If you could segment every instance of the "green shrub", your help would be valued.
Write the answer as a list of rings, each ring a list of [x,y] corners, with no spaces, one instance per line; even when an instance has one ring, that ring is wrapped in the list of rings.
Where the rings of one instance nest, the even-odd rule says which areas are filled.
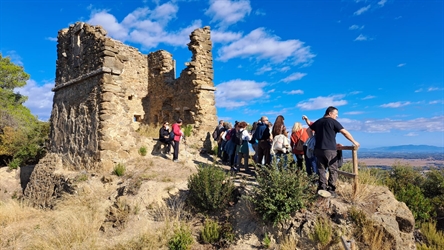
[[[187,124],[189,125],[185,126],[184,131],[184,136],[186,137],[190,137],[192,132],[193,126],[191,124]]]
[[[194,240],[193,239],[191,230],[186,224],[182,223],[179,225],[174,230],[174,234],[172,238],[168,241],[168,245],[169,249],[174,250],[185,250],[190,249],[191,245],[192,245]]]
[[[147,152],[147,148],[144,146],[143,146],[139,148],[139,154],[142,156],[146,156]]]
[[[10,170],[17,169],[21,166],[22,162],[20,159],[16,158],[14,159],[10,162],[9,162],[8,166]]]
[[[204,227],[201,233],[201,238],[204,243],[214,243],[218,242],[220,238],[221,228],[218,224],[217,221],[214,221],[210,219],[207,219],[205,222]]]
[[[404,189],[407,185],[411,185],[420,186],[424,178],[418,170],[410,166],[403,166],[399,164],[395,164],[390,172],[387,179],[386,179],[385,183],[392,191],[395,194]]]
[[[277,163],[273,162],[271,167],[263,167],[257,168],[257,186],[253,188],[252,193],[245,198],[250,201],[255,205],[255,209],[262,217],[265,222],[272,222],[274,226],[275,224],[289,219],[291,214],[309,205],[314,200],[316,187],[312,183],[310,178],[306,175],[305,171],[300,171],[293,165],[289,165],[286,169],[283,164],[283,159]]]
[[[329,219],[325,217],[317,217],[314,227],[314,231],[311,233],[310,238],[311,239],[321,245],[321,247],[325,247],[327,244],[331,242],[333,233],[332,226]]]
[[[433,214],[433,207],[430,200],[426,198],[419,187],[411,184],[407,184],[404,188],[395,193],[396,199],[400,201],[405,202],[406,204],[412,212],[415,218],[415,221],[423,222],[428,220]]]
[[[417,245],[418,249],[444,249],[444,232],[436,230],[436,223],[434,222],[431,223],[429,222],[425,223],[423,223],[420,228],[423,235],[427,240],[428,244],[427,245],[423,244],[419,244]]]
[[[126,168],[123,164],[120,163],[118,164],[114,167],[113,174],[117,175],[118,176],[123,176],[125,174]]]
[[[189,177],[188,184],[189,194],[187,198],[187,203],[198,210],[205,211],[213,211],[222,209],[226,207],[229,201],[231,201],[232,194],[235,188],[228,175],[220,168],[214,165],[198,165],[198,172]]]

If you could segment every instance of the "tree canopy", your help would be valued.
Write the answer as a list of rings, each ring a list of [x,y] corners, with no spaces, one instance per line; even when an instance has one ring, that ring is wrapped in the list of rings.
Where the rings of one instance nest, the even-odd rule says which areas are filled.
[[[9,57],[3,57],[0,53],[0,166],[7,164],[11,168],[15,168],[30,163],[36,162],[44,153],[44,143],[49,133],[49,124],[38,120],[36,116],[32,115],[31,111],[23,105],[27,98],[19,93],[14,93],[14,88],[25,86],[30,76],[24,71],[23,67],[13,64]]]
[[[0,54],[0,88],[9,90],[13,91],[12,90],[17,87],[22,87],[26,85],[26,82],[29,78],[29,74],[25,73],[23,67],[16,65],[12,63],[9,57],[3,57],[1,53]]]

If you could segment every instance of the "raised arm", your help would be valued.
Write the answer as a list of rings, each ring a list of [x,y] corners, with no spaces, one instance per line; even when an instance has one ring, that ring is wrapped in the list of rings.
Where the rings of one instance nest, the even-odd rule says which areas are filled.
[[[356,141],[355,141],[352,135],[345,129],[341,129],[339,132],[344,135],[344,137],[354,144],[354,145],[358,147],[361,145]]]

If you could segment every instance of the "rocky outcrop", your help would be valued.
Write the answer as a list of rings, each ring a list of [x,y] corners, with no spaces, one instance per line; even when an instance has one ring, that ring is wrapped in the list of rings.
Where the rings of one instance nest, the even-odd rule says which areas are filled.
[[[252,249],[247,246],[255,242],[260,241],[261,237],[267,232],[276,244],[281,244],[283,239],[290,235],[295,238],[298,243],[298,249],[320,249],[311,238],[318,217],[328,218],[335,238],[343,236],[348,240],[354,240],[358,249],[367,249],[370,247],[368,242],[362,242],[356,238],[356,232],[362,232],[364,229],[356,225],[353,221],[350,215],[350,211],[354,210],[362,212],[365,216],[373,229],[375,234],[379,234],[381,241],[375,241],[386,249],[394,249],[399,250],[416,249],[415,241],[413,231],[415,224],[414,218],[411,212],[405,204],[405,203],[397,201],[393,194],[384,186],[366,186],[371,189],[365,198],[356,200],[349,200],[340,195],[336,198],[325,198],[319,197],[312,207],[298,211],[287,223],[281,224],[276,227],[269,225],[263,225],[260,219],[256,217],[254,213],[251,213],[251,205],[242,200],[237,204],[232,212],[234,216],[232,221],[234,229],[239,235],[240,239],[237,244],[231,249]],[[328,249],[343,249],[342,242],[331,243]],[[352,188],[346,184],[341,187]]]
[[[24,195],[32,206],[43,208],[52,208],[55,204],[58,198],[60,198],[65,193],[73,194],[75,190],[70,179],[60,172],[62,169],[62,159],[56,154],[48,154],[36,165],[31,175],[28,183],[24,191]]]

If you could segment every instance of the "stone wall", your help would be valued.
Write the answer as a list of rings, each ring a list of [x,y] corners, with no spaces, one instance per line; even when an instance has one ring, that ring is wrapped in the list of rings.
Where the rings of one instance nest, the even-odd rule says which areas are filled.
[[[100,27],[78,22],[60,31],[58,35],[56,81],[53,91],[55,92],[51,119],[50,152],[61,155],[65,166],[75,170],[100,170],[109,171],[118,163],[124,163],[137,153],[138,134],[135,132],[141,123],[160,128],[163,121],[173,122],[179,118],[184,119],[184,125],[192,124],[193,128],[193,135],[186,142],[211,150],[210,134],[217,123],[214,95],[213,72],[210,33],[209,27],[195,30],[190,36],[191,42],[187,45],[192,53],[191,62],[186,63],[187,67],[181,73],[179,78],[175,79],[175,62],[169,52],[162,50],[145,55],[136,49],[106,36],[106,31]]]

